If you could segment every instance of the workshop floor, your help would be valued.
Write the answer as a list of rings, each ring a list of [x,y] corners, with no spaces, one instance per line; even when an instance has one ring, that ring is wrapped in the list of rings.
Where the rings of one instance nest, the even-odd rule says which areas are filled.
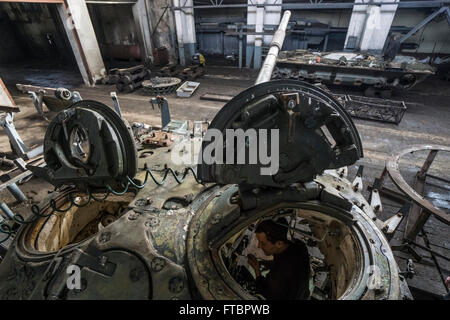
[[[367,199],[369,194],[366,189],[381,173],[385,165],[386,158],[393,153],[411,145],[424,144],[434,144],[450,146],[450,83],[437,79],[429,79],[409,91],[397,94],[393,99],[406,101],[408,109],[399,125],[354,119],[363,143],[365,157],[349,168],[349,179],[352,180],[359,166],[364,164],[363,182]],[[27,73],[27,69],[10,69],[2,67],[0,73],[17,104],[21,107],[21,112],[16,114],[14,121],[17,130],[27,146],[32,147],[42,143],[47,124],[37,113],[29,97],[17,91],[14,84],[22,83],[56,87],[65,87],[79,91],[83,99],[97,100],[112,106],[110,92],[115,90],[115,86],[105,86],[87,87],[81,84],[81,78],[70,69],[63,72],[46,73],[44,69]],[[173,94],[167,96],[172,119],[187,120],[211,120],[225,103],[201,100],[200,96],[207,93],[234,95],[251,86],[258,72],[235,68],[208,67],[207,75],[197,80],[202,84],[191,98],[178,98]],[[442,280],[450,274],[450,264],[448,260],[433,256],[427,252],[418,250],[423,256],[422,260],[413,259],[416,267],[414,278],[407,281],[416,296],[421,298],[438,297],[447,292]],[[141,89],[133,93],[118,95],[123,116],[130,122],[143,122],[156,126],[161,126],[160,111],[152,108],[147,95]],[[428,246],[445,257],[450,258],[450,227],[431,217],[416,242]],[[406,158],[401,164],[401,170],[410,184],[415,173],[422,164],[427,154],[419,152],[418,156]],[[439,154],[430,171],[433,174],[450,180],[450,155]],[[383,211],[379,216],[384,220],[396,213],[401,205],[383,199]],[[441,207],[450,213],[450,186],[446,185],[438,198]],[[405,262],[413,256],[404,252],[394,251],[401,270],[405,270]],[[6,152],[10,150],[8,139],[5,134],[0,134],[0,151]],[[401,240],[405,227],[405,217],[393,237],[392,242]],[[347,89],[330,88],[333,92],[342,93]],[[435,193],[425,190],[425,194],[432,195],[436,198]],[[386,186],[395,189],[390,181]],[[361,95],[359,91],[346,92]],[[37,188],[35,182],[28,188]],[[0,197],[10,197],[1,192]],[[48,117],[53,115],[48,111]]]

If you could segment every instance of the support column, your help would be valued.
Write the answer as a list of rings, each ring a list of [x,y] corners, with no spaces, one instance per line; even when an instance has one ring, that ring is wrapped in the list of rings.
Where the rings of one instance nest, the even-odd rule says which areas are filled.
[[[0,106],[3,106],[14,107],[15,105],[14,101],[6,87],[3,82],[1,78],[0,79]]]
[[[264,25],[279,25],[281,18],[282,0],[266,0],[266,4],[279,4],[279,6],[269,6],[265,7],[264,16]],[[264,45],[265,45],[269,46],[272,40],[273,36],[271,35],[268,35],[264,36]],[[274,30],[278,29],[275,26]]]
[[[184,45],[184,41],[183,22],[181,10],[177,9],[175,11],[174,9],[175,22],[176,32],[178,45],[178,49],[180,64],[184,66],[186,63]],[[179,7],[180,5],[180,0],[173,0],[173,6],[175,7]]]
[[[106,73],[103,61],[95,34],[89,14],[87,6],[84,0],[65,0],[63,4],[58,4],[58,11],[73,51],[81,74],[84,82],[88,85],[94,85],[96,81],[102,78]]]
[[[374,53],[381,53],[390,30],[397,8],[397,4],[381,4],[384,2],[398,2],[398,0],[374,0],[371,5],[360,5],[354,6],[345,42],[344,48],[350,50],[359,50]],[[355,3],[361,3],[363,0],[355,0]]]
[[[141,55],[143,61],[153,61],[152,48],[153,48],[151,36],[152,28],[149,17],[148,6],[147,0],[138,0],[132,7],[133,16],[136,28],[137,35],[139,44],[141,49]]]
[[[189,8],[184,10],[185,22],[185,33],[184,37],[185,41],[184,41],[186,57],[186,61],[189,65],[191,62],[192,56],[196,53],[196,34],[195,27],[194,8]],[[193,0],[186,0],[186,6],[193,6]]]
[[[194,9],[192,8],[185,8],[181,10],[175,10],[175,21],[177,33],[178,44],[180,63],[182,65],[190,64],[192,56],[195,54],[196,40],[195,28]],[[188,7],[193,5],[193,0],[179,1],[181,0],[173,0],[173,5],[176,7],[180,7],[181,3]]]
[[[250,68],[253,59],[255,40],[255,36],[253,35],[247,35],[246,40],[246,68]],[[255,25],[256,21],[256,6],[249,6],[247,10],[247,25],[250,26]],[[252,0],[248,0],[248,4],[252,4],[253,2]],[[252,31],[251,29],[247,29],[247,31]]]
[[[255,27],[255,31],[258,33],[262,33],[263,31],[264,19],[264,6],[262,6],[265,2],[265,0],[257,0],[256,17]],[[261,65],[262,47],[263,36],[261,35],[255,35],[255,39],[254,60],[254,68],[256,69],[260,69]]]

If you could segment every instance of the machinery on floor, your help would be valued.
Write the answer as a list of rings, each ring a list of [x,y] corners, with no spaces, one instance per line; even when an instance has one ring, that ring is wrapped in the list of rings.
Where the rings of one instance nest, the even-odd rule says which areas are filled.
[[[353,183],[347,179],[346,168],[363,156],[360,137],[349,115],[331,94],[313,85],[291,80],[269,81],[275,61],[269,57],[262,68],[255,85],[235,96],[215,117],[204,136],[197,122],[192,135],[181,134],[174,130],[163,133],[166,144],[151,144],[137,152],[131,126],[110,108],[96,101],[83,100],[60,112],[49,125],[44,143],[45,168],[26,166],[33,172],[57,187],[40,206],[33,206],[30,216],[15,214],[1,222],[1,241],[12,240],[0,266],[0,298],[5,299],[264,299],[254,291],[253,279],[238,262],[254,233],[254,224],[267,219],[287,218],[290,237],[304,239],[312,258],[310,290],[312,299],[401,299],[411,297],[381,228],[384,224],[375,213],[380,207],[376,201],[368,202],[361,193],[362,187],[360,174]],[[272,43],[270,54],[275,58],[281,48],[290,12],[286,12]],[[257,145],[260,150],[256,163],[249,158]],[[226,138],[230,130],[235,132],[231,139]],[[215,161],[206,160],[209,154]]]
[[[408,90],[435,73],[435,69],[429,65],[418,61],[414,57],[397,55],[392,61],[386,61],[380,56],[369,55],[365,53],[337,52],[313,52],[305,50],[297,50],[295,51],[285,51],[280,53],[277,61],[277,65],[272,78],[277,79],[296,79],[304,81],[319,81],[327,84],[342,85],[360,87],[366,90],[367,96],[375,96],[377,93],[383,97],[390,97],[390,89]]]

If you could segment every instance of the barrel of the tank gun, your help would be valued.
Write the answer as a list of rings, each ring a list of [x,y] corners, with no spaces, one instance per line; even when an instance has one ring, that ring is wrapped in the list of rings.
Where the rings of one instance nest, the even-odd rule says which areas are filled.
[[[274,68],[277,60],[277,57],[282,47],[285,38],[287,25],[289,21],[291,15],[291,11],[285,11],[283,17],[277,30],[274,35],[270,45],[269,51],[267,55],[263,65],[259,73],[255,84],[258,84],[269,81],[271,77]]]

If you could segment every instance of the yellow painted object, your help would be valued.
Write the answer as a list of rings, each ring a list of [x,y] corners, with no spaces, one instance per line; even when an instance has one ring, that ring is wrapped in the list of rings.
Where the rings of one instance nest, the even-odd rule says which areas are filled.
[[[206,60],[204,56],[200,53],[199,55],[200,65],[205,66],[206,62]]]

